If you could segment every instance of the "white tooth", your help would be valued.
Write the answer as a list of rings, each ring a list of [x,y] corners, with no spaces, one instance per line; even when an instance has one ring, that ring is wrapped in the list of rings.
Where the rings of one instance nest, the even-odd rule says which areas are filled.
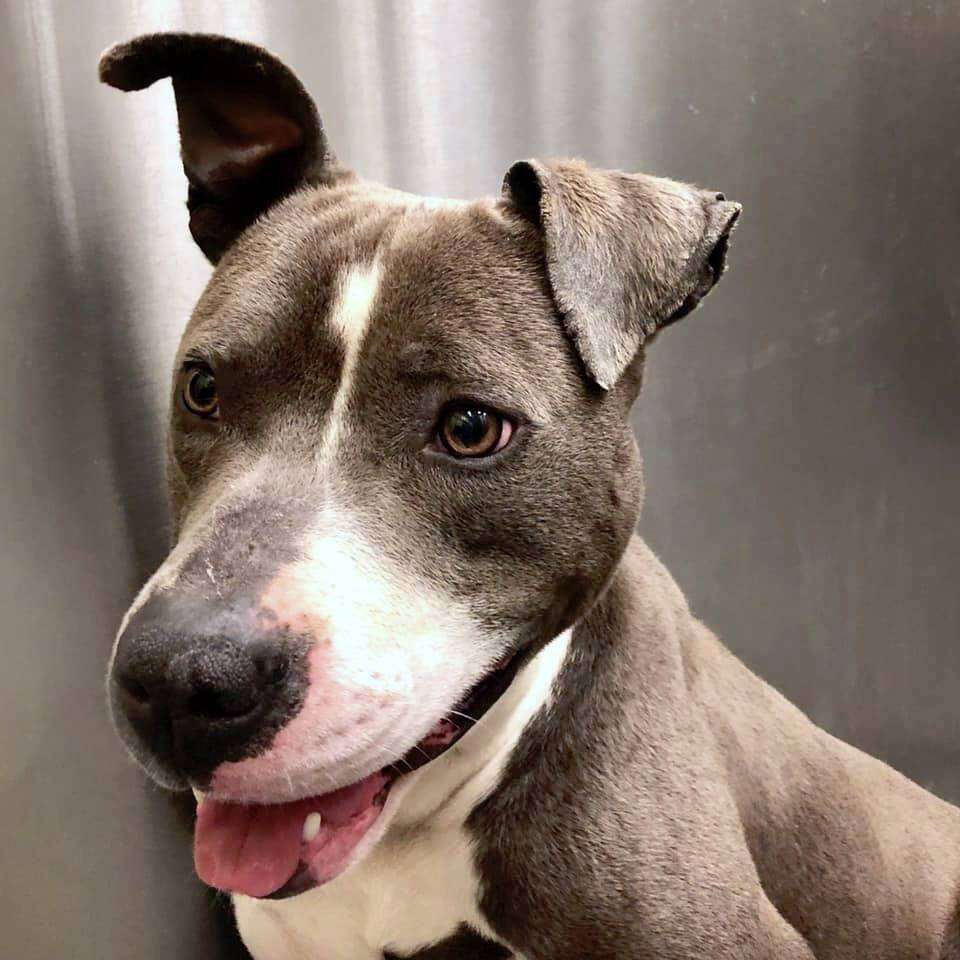
[[[310,843],[318,836],[322,823],[322,815],[318,812],[312,812],[305,818],[302,833],[302,839],[304,843]]]

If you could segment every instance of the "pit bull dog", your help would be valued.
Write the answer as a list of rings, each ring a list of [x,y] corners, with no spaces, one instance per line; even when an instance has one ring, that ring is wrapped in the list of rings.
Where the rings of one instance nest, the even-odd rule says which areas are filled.
[[[194,860],[201,879],[232,894],[240,933],[256,959],[509,958],[532,960],[852,960],[960,960],[960,813],[872,758],[828,736],[736,660],[691,613],[676,583],[634,532],[643,495],[639,455],[627,416],[640,388],[646,350],[663,328],[691,312],[721,276],[739,206],[718,193],[655,177],[600,170],[576,161],[522,161],[507,172],[500,198],[466,202],[422,198],[364,181],[334,160],[312,100],[292,73],[265,50],[218,36],[144,35],[103,55],[100,78],[125,91],[173,78],[192,235],[215,269],[185,331],[174,369],[168,465],[175,526],[174,548],[125,616],[108,670],[112,717],[130,752],[159,784],[199,794]]]

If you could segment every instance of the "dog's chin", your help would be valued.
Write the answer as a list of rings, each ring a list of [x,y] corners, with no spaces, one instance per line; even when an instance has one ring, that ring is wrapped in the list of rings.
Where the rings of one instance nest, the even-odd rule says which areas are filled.
[[[199,805],[195,835],[195,862],[198,876],[213,888],[257,898],[280,899],[292,898],[331,881],[362,860],[384,834],[403,794],[402,784],[411,773],[442,756],[470,730],[511,685],[523,658],[520,654],[506,657],[469,690],[468,694],[431,728],[430,732],[401,757],[346,786],[332,792],[280,803],[247,803],[220,800],[213,795],[203,796]]]

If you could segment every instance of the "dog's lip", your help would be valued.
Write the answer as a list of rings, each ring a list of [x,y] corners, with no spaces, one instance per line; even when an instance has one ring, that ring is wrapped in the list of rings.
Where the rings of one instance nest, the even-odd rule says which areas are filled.
[[[406,775],[431,762],[444,754],[480,721],[487,712],[503,695],[514,679],[523,659],[521,653],[515,652],[503,657],[487,672],[447,714],[438,721],[427,735],[402,757],[385,767],[383,772],[397,777]]]
[[[382,813],[391,789],[397,781],[432,762],[444,754],[481,720],[486,713],[506,691],[512,682],[523,660],[521,653],[513,653],[505,656],[473,686],[457,705],[438,721],[425,738],[403,756],[379,770],[388,779],[373,801]],[[282,900],[296,897],[317,887],[318,883],[311,874],[309,864],[301,862],[290,879],[275,891],[259,899]]]
[[[307,892],[320,885],[311,873],[309,864],[301,861],[296,870],[289,880],[278,889],[268,895],[255,899],[274,900],[286,900]],[[377,818],[381,815],[391,789],[397,778],[393,777],[386,782],[372,802],[379,810]]]
[[[506,691],[514,679],[524,657],[521,651],[506,654],[493,665],[444,716],[439,719],[423,738],[401,756],[382,767],[368,769],[366,775],[380,772],[394,780],[415,771],[443,755],[475,726]],[[239,803],[281,804],[320,795],[314,791],[299,790],[267,799],[254,799],[232,793],[224,794],[200,782],[189,785],[199,803],[208,795],[213,799]],[[330,787],[328,793],[350,783],[342,783]],[[364,779],[362,772],[355,780]],[[441,725],[445,736],[440,736]]]

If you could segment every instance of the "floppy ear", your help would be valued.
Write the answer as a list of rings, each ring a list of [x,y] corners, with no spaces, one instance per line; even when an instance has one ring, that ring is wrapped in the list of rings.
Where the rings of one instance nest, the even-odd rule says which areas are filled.
[[[199,34],[168,33],[145,35],[106,50],[99,63],[100,80],[123,91],[140,90],[167,76],[171,77],[176,98],[183,164],[189,183],[187,203],[192,236],[210,261],[216,263],[237,236],[267,208],[305,183],[330,182],[338,173],[313,102],[294,74],[276,58],[259,47],[220,36]]]
[[[508,202],[541,229],[554,300],[589,375],[601,388],[612,389],[647,337],[693,310],[718,280],[724,269],[729,235],[742,208],[718,194],[666,179],[593,169],[579,161],[530,161],[517,162],[506,174],[503,189]]]

